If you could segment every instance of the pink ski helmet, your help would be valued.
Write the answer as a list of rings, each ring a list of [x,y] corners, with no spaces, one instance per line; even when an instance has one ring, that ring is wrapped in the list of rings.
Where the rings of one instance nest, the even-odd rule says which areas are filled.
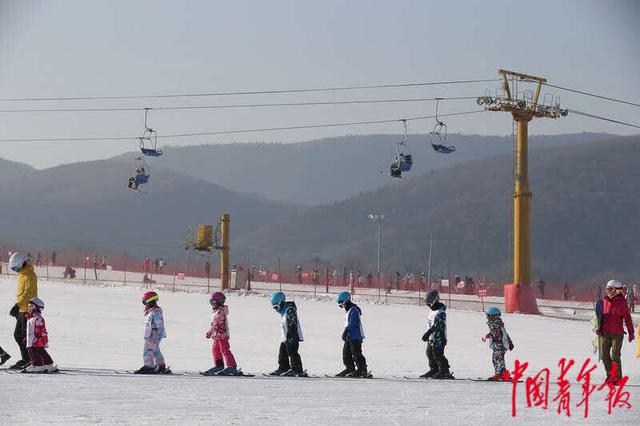
[[[223,306],[226,300],[226,296],[221,292],[214,292],[216,293],[211,294],[209,300],[211,305],[214,306]]]

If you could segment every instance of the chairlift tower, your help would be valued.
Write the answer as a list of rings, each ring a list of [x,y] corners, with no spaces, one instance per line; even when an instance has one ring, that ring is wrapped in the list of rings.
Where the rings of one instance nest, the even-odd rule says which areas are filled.
[[[547,79],[502,69],[497,70],[502,79],[504,97],[500,96],[493,97],[488,95],[478,98],[478,104],[483,105],[487,111],[511,112],[517,128],[516,170],[514,196],[514,233],[513,284],[505,285],[505,310],[509,312],[538,313],[534,290],[531,284],[531,246],[530,209],[532,196],[528,180],[528,123],[534,118],[551,118],[555,119],[567,115],[567,110],[560,108],[559,100],[549,105],[538,103],[542,86]],[[519,81],[536,84],[535,91],[527,96],[527,91],[522,99],[518,98],[517,88],[514,86],[515,96],[513,96],[509,83],[509,77],[515,85]]]

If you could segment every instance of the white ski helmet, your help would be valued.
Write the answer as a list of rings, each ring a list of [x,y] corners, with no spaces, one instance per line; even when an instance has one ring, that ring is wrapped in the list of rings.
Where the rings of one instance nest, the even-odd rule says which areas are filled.
[[[20,252],[14,252],[11,256],[9,260],[9,268],[15,272],[18,272],[23,268],[26,261],[27,260],[24,254]]]
[[[619,289],[623,288],[623,284],[618,280],[609,280],[606,285],[606,287],[614,288]]]
[[[35,297],[29,300],[29,305],[33,305],[39,309],[44,309],[45,305],[43,301],[37,297]]]

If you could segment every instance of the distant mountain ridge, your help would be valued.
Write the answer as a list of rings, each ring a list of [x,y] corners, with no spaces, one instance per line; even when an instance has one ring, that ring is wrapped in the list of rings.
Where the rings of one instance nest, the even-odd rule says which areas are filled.
[[[12,161],[0,158],[0,182],[5,182],[11,180],[20,178],[29,174],[36,170],[36,169],[26,164]]]
[[[167,147],[160,163],[164,167],[189,176],[220,185],[233,191],[257,194],[271,200],[303,205],[319,205],[341,201],[365,191],[375,190],[391,183],[391,178],[383,175],[379,171],[388,172],[391,163],[395,156],[395,143],[401,140],[401,135],[345,136],[291,144],[257,143],[202,145],[186,147]],[[457,147],[455,154],[444,155],[433,152],[426,136],[409,135],[408,146],[414,154],[415,163],[413,170],[405,176],[412,177],[433,170],[438,170],[475,159],[488,157],[502,153],[511,153],[513,149],[512,136],[487,136],[450,134],[447,141]],[[531,149],[586,143],[609,138],[606,134],[583,133],[548,136],[531,136],[530,141]],[[116,157],[130,162],[132,154]]]
[[[238,240],[235,245],[257,262],[270,262],[270,253],[278,253],[284,264],[355,266],[363,270],[375,270],[377,227],[367,219],[368,213],[381,211],[386,216],[383,225],[383,268],[386,272],[426,270],[427,264],[429,234],[433,234],[434,246],[432,271],[446,274],[450,268],[461,275],[478,273],[506,282],[511,279],[512,216],[511,155],[498,155],[490,158],[474,160],[459,166],[432,172],[336,203],[307,209],[289,220],[263,227],[251,236],[251,241]],[[530,154],[530,181],[533,194],[532,209],[532,256],[534,278],[552,281],[601,280],[609,276],[635,280],[640,273],[640,229],[636,223],[640,212],[640,137],[613,138],[593,143],[537,150]]]
[[[0,237],[28,237],[42,240],[103,241],[108,245],[123,247],[141,245],[181,245],[187,236],[188,227],[201,223],[215,223],[221,213],[232,214],[235,238],[253,230],[265,222],[271,222],[281,215],[293,212],[292,207],[250,195],[235,193],[219,186],[156,167],[157,162],[149,161],[151,172],[150,182],[141,187],[147,194],[133,192],[126,188],[127,179],[133,172],[133,166],[122,161],[105,160],[70,164],[33,172],[19,179],[18,184],[0,185]]]
[[[81,250],[93,245],[82,241],[102,241],[92,246],[116,250],[137,250],[131,255],[161,255],[164,251],[176,257],[189,227],[199,223],[214,223],[220,213],[232,214],[232,258],[239,263],[249,262],[273,266],[279,257],[285,269],[293,265],[345,267],[374,271],[377,227],[366,218],[368,213],[380,211],[386,215],[383,225],[383,270],[389,272],[426,269],[429,234],[433,234],[433,272],[482,273],[492,280],[510,280],[511,215],[512,193],[511,180],[512,156],[510,152],[453,164],[398,181],[384,180],[384,186],[316,207],[300,207],[238,192],[163,168],[170,157],[148,160],[153,175],[144,195],[126,190],[126,181],[133,171],[132,158],[69,164],[38,171],[0,182],[0,246],[6,247],[12,239],[28,238],[26,245],[61,244]],[[609,276],[632,280],[640,274],[640,228],[636,224],[640,209],[640,137],[610,137],[586,143],[571,139],[553,148],[531,150],[530,178],[533,195],[532,212],[533,278],[574,281],[601,280]],[[309,169],[310,180],[326,175],[325,170]],[[236,166],[223,169],[241,175],[249,169]],[[263,180],[277,183],[266,167]],[[342,161],[345,157],[345,149],[332,153]],[[275,147],[284,155],[291,147]],[[350,146],[359,153],[362,147],[354,143]],[[203,164],[210,161],[203,153]],[[307,152],[308,147],[293,147]],[[313,180],[313,188],[322,187]]]

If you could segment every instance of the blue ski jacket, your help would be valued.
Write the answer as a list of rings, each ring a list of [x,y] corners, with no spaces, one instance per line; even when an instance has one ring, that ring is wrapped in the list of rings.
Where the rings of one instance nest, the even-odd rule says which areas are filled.
[[[364,332],[361,321],[362,311],[357,305],[353,304],[349,310],[346,314],[346,320],[345,324],[346,338],[347,341],[357,341],[362,342],[365,337]]]

